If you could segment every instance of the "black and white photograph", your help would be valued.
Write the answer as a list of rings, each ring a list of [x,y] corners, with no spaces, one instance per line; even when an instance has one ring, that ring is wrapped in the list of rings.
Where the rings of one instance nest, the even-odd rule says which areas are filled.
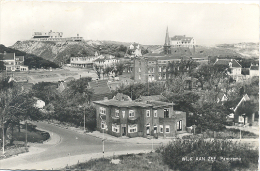
[[[259,170],[259,20],[259,1],[204,2],[200,1],[161,1],[106,2],[74,1],[4,1],[0,2],[0,170],[67,170],[116,171],[252,171]]]

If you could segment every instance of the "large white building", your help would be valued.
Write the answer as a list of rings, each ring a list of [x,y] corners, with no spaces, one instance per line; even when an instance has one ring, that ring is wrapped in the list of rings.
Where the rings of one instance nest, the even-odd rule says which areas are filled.
[[[100,55],[94,62],[95,65],[99,67],[104,68],[114,65],[117,63],[119,63],[119,59],[117,58],[114,57],[116,56],[108,55]]]
[[[175,36],[170,38],[171,46],[174,47],[189,47],[191,48],[196,45],[196,43],[193,37],[187,37],[184,35],[177,35]]]

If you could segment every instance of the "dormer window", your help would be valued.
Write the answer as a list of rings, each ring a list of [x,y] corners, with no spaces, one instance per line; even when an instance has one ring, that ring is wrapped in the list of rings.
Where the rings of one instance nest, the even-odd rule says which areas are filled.
[[[232,62],[229,62],[229,67],[232,67]]]

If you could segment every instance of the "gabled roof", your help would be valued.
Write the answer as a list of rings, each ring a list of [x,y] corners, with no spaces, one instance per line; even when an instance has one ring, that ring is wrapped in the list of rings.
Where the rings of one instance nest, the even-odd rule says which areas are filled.
[[[241,103],[245,101],[249,101],[250,99],[248,95],[246,93],[241,99],[237,105],[234,110],[235,113],[237,109],[241,104]]]
[[[232,67],[240,67],[241,69],[241,65],[234,59],[217,59],[215,63],[213,64],[216,65],[225,65],[229,66],[230,61],[232,64],[231,68]]]
[[[250,70],[259,70],[259,66],[250,66]]]

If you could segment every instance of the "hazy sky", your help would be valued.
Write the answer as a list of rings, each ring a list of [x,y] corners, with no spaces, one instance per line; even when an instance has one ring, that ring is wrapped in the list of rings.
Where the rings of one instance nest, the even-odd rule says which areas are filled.
[[[70,37],[78,34],[87,40],[110,40],[128,42],[137,42],[148,45],[155,44],[160,45],[164,44],[165,34],[168,25],[170,37],[176,35],[184,35],[194,37],[198,44],[205,45],[209,45],[221,43],[228,43],[247,42],[251,41],[255,42],[259,42],[259,6],[254,4],[194,4],[185,4],[149,2],[118,3],[112,2],[108,3],[96,2],[98,3],[84,2],[2,2],[0,12],[1,19],[0,22],[0,43],[8,46],[12,45],[19,40],[26,40],[31,38],[33,32],[46,31],[63,32],[63,37]]]

